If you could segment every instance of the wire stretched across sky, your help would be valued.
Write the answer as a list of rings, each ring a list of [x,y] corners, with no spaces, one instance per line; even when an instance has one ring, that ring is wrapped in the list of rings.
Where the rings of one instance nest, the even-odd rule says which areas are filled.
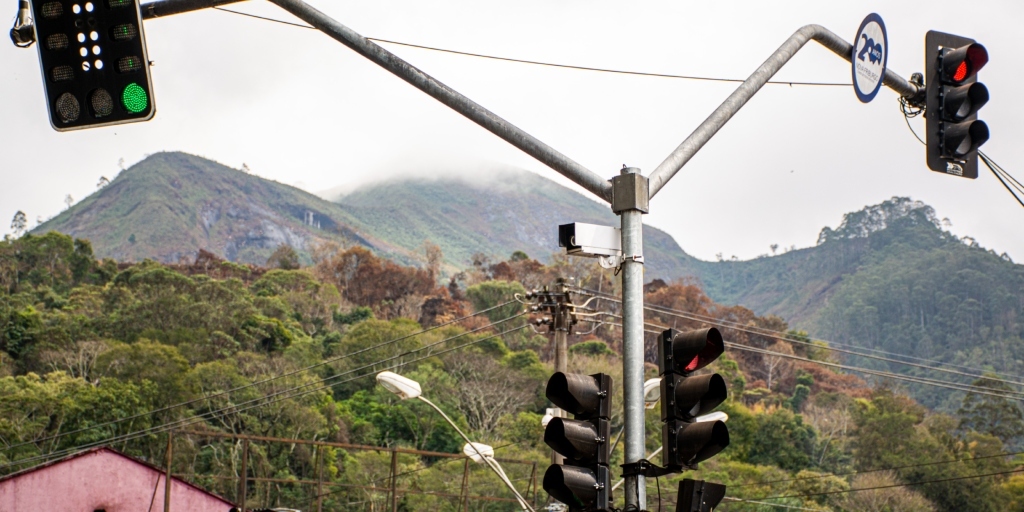
[[[831,342],[820,340],[805,340],[797,338],[786,332],[763,328],[686,312],[663,307],[644,304],[644,308],[653,312],[690,320],[704,322],[747,333],[761,335],[769,335],[790,342],[824,350],[918,368],[977,379],[982,378],[1010,385],[1024,386],[1024,382],[999,378],[981,373],[977,374],[948,369],[926,364],[916,363],[870,354],[854,350],[842,349],[831,346]],[[620,303],[621,299],[605,296],[597,297],[613,302]],[[1024,398],[1024,391],[1009,390],[1005,392],[1014,394]],[[816,345],[813,341],[821,341],[829,345]],[[974,385],[956,384],[976,388]],[[896,354],[892,354],[901,357],[909,357]]]
[[[362,378],[374,375],[380,370],[392,370],[410,364],[457,350],[528,327],[527,324],[450,348],[436,352],[429,352],[424,356],[410,360],[404,360],[386,367],[374,368],[381,364],[400,359],[412,354],[433,348],[440,344],[523,316],[527,312],[522,312],[516,315],[470,331],[412,350],[376,361],[325,379],[285,389],[269,395],[194,416],[157,425],[152,427],[110,438],[18,460],[0,465],[0,469],[32,462],[49,460],[85,449],[129,440],[182,428],[204,420],[211,419],[218,415],[236,414],[260,407],[303,396]],[[366,369],[370,369],[369,373],[357,375],[339,382],[327,383],[338,378]],[[301,390],[311,386],[316,386],[311,389]],[[293,394],[284,395],[295,391],[300,391]]]
[[[880,349],[860,346],[815,338],[810,340],[825,343],[832,347],[847,347],[853,349],[887,355],[901,358],[968,370],[977,372],[971,376],[980,377],[984,374],[989,374],[1016,379],[1021,378],[1016,375],[980,369],[968,366],[892,352]],[[783,336],[785,340],[790,341],[796,340],[787,332],[749,325],[700,314],[682,311],[660,306],[645,304],[646,309],[656,312],[675,313],[689,315],[700,321],[714,322],[733,325],[760,330],[773,335]],[[614,302],[622,303],[617,297],[599,291],[578,287],[573,287],[585,294]]]
[[[648,77],[679,79],[702,81],[734,83],[743,83],[744,79],[656,73],[593,67],[537,61],[455,50],[377,38],[367,37],[370,41],[456,55],[530,65],[585,71]],[[317,30],[316,28],[308,25],[253,14],[220,7],[212,7],[216,10],[224,12],[301,28]],[[771,85],[805,86],[851,87],[852,83],[820,82],[794,81],[767,81]]]
[[[318,363],[258,381],[206,396],[167,406],[141,413],[54,435],[31,441],[27,441],[0,448],[5,451],[9,451],[24,446],[46,442],[70,435],[106,427],[194,404],[234,393],[234,392],[258,386],[302,373],[370,351],[384,347],[416,336],[442,328],[499,308],[512,303],[513,299],[488,308],[484,309],[462,317],[375,345],[370,346],[353,352],[327,359]]]

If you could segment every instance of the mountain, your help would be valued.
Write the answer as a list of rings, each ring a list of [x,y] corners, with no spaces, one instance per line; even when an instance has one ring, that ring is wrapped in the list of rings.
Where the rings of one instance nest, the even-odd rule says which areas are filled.
[[[91,241],[98,257],[137,261],[147,258],[168,262],[192,257],[203,248],[233,261],[262,264],[279,245],[287,244],[305,254],[318,243],[351,241],[385,252],[394,252],[390,245],[355,231],[350,227],[353,219],[342,207],[295,188],[248,174],[200,157],[183,153],[169,152],[154,154],[119,174],[112,182],[33,230],[36,234],[54,230]]]
[[[160,152],[122,172],[113,182],[34,230],[38,233],[52,229],[91,240],[96,255],[130,261],[151,258],[172,262],[205,249],[234,261],[262,264],[281,243],[293,246],[308,263],[311,249],[322,242],[360,244],[404,264],[421,262],[425,240],[441,246],[449,272],[469,266],[477,252],[502,261],[518,250],[546,262],[557,250],[557,224],[575,221],[617,225],[617,219],[607,206],[532,173],[507,169],[482,169],[478,177],[406,178],[365,185],[331,202],[286,185],[263,179],[193,155]],[[1020,375],[1024,373],[1024,266],[975,244],[969,237],[959,238],[944,229],[930,206],[907,198],[894,198],[846,215],[837,229],[823,228],[816,246],[746,261],[703,262],[690,256],[665,232],[645,225],[646,280],[687,278],[698,281],[715,302],[744,305],[759,314],[774,314],[814,336],[832,341]],[[863,364],[902,372],[907,368],[867,360]],[[949,398],[918,396],[931,406]]]
[[[366,185],[334,200],[355,217],[354,226],[363,232],[370,233],[408,251],[416,251],[426,239],[441,245],[448,262],[459,268],[470,266],[474,254],[481,253],[493,258],[506,259],[518,249],[542,261],[548,261],[551,255],[560,251],[557,238],[559,224],[581,222],[617,226],[619,221],[609,207],[535,174],[514,169],[488,169],[480,172],[483,177],[409,178]],[[645,225],[644,236],[648,278],[671,279],[694,273],[699,261],[685,253],[669,234]]]
[[[91,241],[97,257],[136,261],[149,258],[168,263],[192,257],[202,248],[236,262],[263,264],[280,244],[292,245],[308,263],[311,250],[322,242],[360,244],[407,265],[421,262],[425,240],[441,246],[449,271],[468,267],[477,252],[502,261],[518,249],[546,262],[557,250],[557,224],[577,221],[615,225],[618,220],[609,208],[551,181],[524,171],[501,169],[486,173],[486,178],[413,179],[375,183],[331,202],[296,188],[239,171],[201,157],[177,152],[161,152],[150,156],[120,173],[111,183],[33,230],[36,234],[54,230]],[[649,276],[671,279],[690,272],[697,260],[685,254],[667,233],[645,226],[645,246],[651,261]]]

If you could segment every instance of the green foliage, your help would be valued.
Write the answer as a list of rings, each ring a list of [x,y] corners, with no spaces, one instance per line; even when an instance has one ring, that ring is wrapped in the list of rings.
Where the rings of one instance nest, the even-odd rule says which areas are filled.
[[[965,396],[962,405],[957,414],[960,419],[959,428],[965,431],[975,431],[999,438],[1003,443],[1020,447],[1024,441],[1024,416],[1017,401],[999,396],[985,395],[971,392]],[[973,386],[996,393],[1012,394],[1014,390],[1002,381],[985,378],[974,381]]]
[[[569,352],[575,354],[581,354],[589,356],[605,356],[614,354],[614,353],[605,342],[597,340],[591,340],[575,344],[569,348]]]
[[[346,313],[334,312],[334,321],[341,325],[355,324],[365,320],[373,318],[373,311],[368,307],[359,306]]]
[[[817,434],[812,427],[804,423],[802,417],[787,409],[778,409],[769,413],[756,416],[755,432],[750,439],[751,444],[746,461],[755,464],[771,464],[790,471],[797,471],[812,467],[812,458]]]

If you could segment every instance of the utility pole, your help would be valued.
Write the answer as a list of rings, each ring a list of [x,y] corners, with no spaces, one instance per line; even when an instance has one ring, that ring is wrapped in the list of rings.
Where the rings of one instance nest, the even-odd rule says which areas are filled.
[[[572,303],[568,284],[565,278],[557,278],[553,290],[546,285],[540,292],[536,290],[528,294],[528,298],[538,298],[539,302],[536,307],[536,311],[543,311],[551,315],[538,322],[542,325],[549,325],[550,331],[553,332],[554,372],[567,373],[568,350],[567,343],[570,330],[577,322],[574,312],[575,305]],[[556,451],[552,451],[552,464],[563,464],[564,457]],[[558,414],[553,416],[564,418],[568,417],[564,410],[557,408]]]
[[[269,0],[283,9],[437,100],[571,180],[612,206],[612,210],[620,216],[622,257],[617,265],[622,274],[623,302],[623,378],[625,417],[625,463],[633,468],[644,457],[643,340],[643,285],[642,215],[648,212],[649,201],[808,41],[814,40],[848,62],[854,59],[854,46],[821,25],[808,25],[797,30],[658,166],[646,178],[636,168],[624,168],[619,176],[607,180],[521,129],[301,0]],[[141,6],[142,18],[147,19],[230,3],[238,0],[155,0]],[[903,97],[916,101],[925,90],[923,84],[910,82],[886,67],[882,76],[882,83]],[[646,510],[645,483],[643,474],[626,474],[625,510]],[[565,359],[559,359],[559,332],[556,328],[556,365]],[[26,36],[30,33],[23,25],[17,35]]]

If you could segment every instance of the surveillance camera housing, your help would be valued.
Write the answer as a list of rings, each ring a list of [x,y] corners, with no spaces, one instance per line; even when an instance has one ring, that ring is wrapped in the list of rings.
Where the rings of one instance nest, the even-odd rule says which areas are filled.
[[[620,229],[608,226],[603,226],[576,222],[559,226],[559,247],[566,247],[566,252],[571,255],[600,258],[609,257],[622,257]]]

